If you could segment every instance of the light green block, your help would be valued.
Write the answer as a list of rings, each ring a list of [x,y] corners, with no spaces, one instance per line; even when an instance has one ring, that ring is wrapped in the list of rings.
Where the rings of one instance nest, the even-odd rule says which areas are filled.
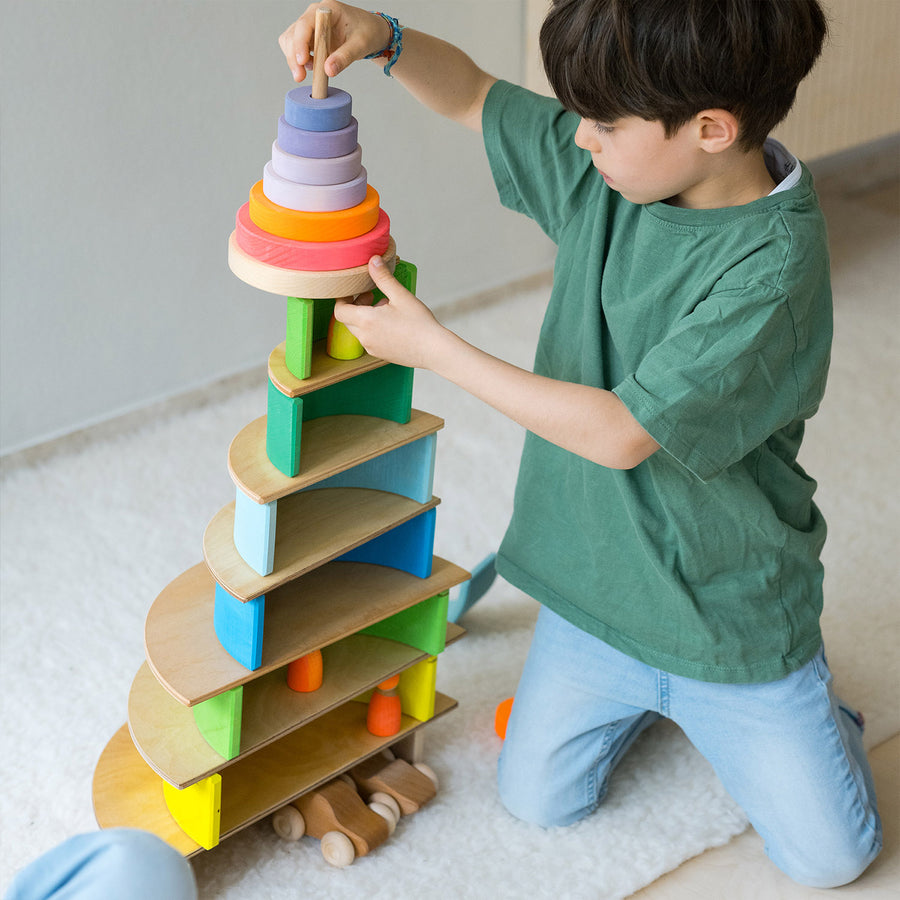
[[[432,655],[438,655],[445,648],[449,591],[445,591],[381,621],[363,630],[365,634],[397,641]]]
[[[192,707],[195,722],[202,735],[214,750],[226,759],[230,760],[237,756],[240,751],[243,686],[239,686],[215,696]]]
[[[311,375],[311,349],[314,336],[314,300],[292,297],[287,297],[285,361],[288,369],[297,379],[306,379]]]

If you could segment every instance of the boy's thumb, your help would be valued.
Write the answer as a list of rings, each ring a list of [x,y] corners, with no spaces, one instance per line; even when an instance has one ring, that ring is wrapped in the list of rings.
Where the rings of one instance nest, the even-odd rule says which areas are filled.
[[[399,286],[399,283],[385,264],[382,257],[375,255],[370,260],[368,266],[370,276],[380,290],[388,296],[392,287]]]

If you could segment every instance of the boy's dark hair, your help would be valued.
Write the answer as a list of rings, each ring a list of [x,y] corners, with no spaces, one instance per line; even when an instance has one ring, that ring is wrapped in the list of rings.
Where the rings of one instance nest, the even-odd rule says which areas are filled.
[[[740,121],[738,144],[744,151],[759,147],[791,108],[799,82],[808,74],[821,50],[828,24],[817,0],[555,0],[541,30],[540,43],[547,78],[562,104],[582,117],[608,123],[625,116],[661,121],[668,137],[703,109],[724,108]]]

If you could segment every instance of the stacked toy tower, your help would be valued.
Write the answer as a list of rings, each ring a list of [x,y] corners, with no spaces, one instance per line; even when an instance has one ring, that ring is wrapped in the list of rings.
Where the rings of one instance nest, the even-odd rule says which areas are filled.
[[[229,264],[237,276],[258,288],[287,297],[286,340],[270,354],[267,415],[249,424],[234,438],[227,456],[237,498],[212,519],[203,538],[204,561],[173,580],[152,604],[145,626],[146,660],[131,686],[127,724],[113,737],[96,765],[93,803],[100,827],[131,826],[155,832],[188,857],[275,811],[277,831],[288,836],[343,832],[358,856],[382,842],[393,813],[413,811],[434,792],[419,785],[423,726],[457,705],[436,690],[436,656],[463,631],[447,621],[448,592],[469,574],[433,554],[436,508],[432,487],[439,418],[411,408],[413,371],[370,357],[332,318],[334,298],[372,290],[366,261],[379,253],[405,286],[415,291],[416,267],[397,259],[389,221],[363,167],[349,95],[326,84],[318,64],[313,86],[289,91],[270,160],[238,216],[229,243]],[[318,42],[327,28],[317,23],[316,63],[328,56]],[[380,753],[389,747],[400,757],[389,765]]]

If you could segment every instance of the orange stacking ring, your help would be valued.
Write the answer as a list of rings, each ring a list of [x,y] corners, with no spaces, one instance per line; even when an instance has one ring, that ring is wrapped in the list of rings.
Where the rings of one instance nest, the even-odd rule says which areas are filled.
[[[293,210],[275,204],[264,195],[262,181],[258,181],[251,189],[249,199],[249,213],[251,221],[265,232],[296,241],[329,242],[348,240],[366,234],[377,225],[379,215],[380,199],[376,190],[369,185],[363,202],[349,209],[325,212],[312,212]]]

